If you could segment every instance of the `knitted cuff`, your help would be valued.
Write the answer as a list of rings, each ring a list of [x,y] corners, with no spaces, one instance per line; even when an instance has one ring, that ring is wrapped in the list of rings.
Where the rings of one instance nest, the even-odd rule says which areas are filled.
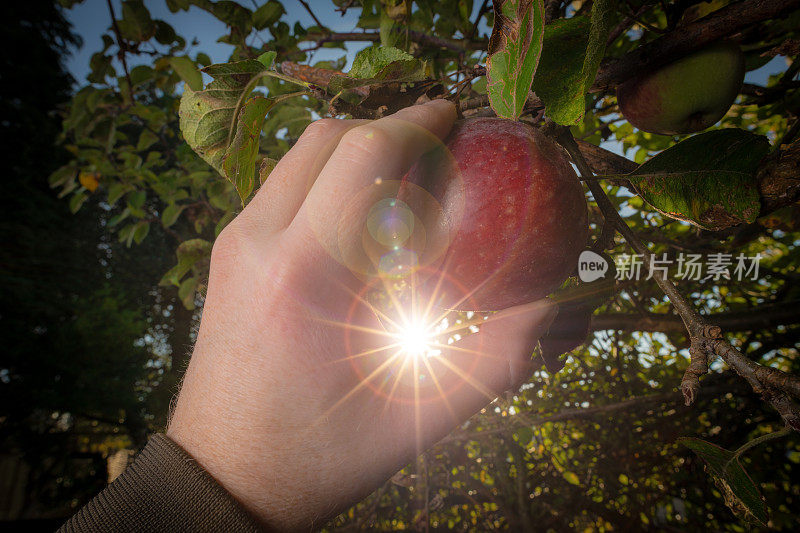
[[[228,493],[181,448],[165,435],[158,434],[150,438],[148,443],[128,469],[63,525],[58,532],[105,532],[110,531],[129,532],[217,532],[253,532],[261,530],[257,523],[232,496]]]

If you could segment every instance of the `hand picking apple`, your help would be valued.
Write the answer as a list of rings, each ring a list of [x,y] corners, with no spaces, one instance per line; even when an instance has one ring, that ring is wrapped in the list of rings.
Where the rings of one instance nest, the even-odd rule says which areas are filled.
[[[526,125],[494,119],[458,123],[447,145],[461,167],[461,177],[449,173],[424,192],[421,166],[411,171],[413,185],[403,178],[422,154],[440,150],[457,117],[453,104],[439,99],[375,121],[321,120],[311,124],[251,202],[214,243],[208,292],[198,339],[167,433],[265,526],[281,530],[307,530],[362,498],[420,453],[505,390],[517,388],[530,374],[532,352],[557,312],[543,297],[568,276],[586,236],[586,205],[574,173],[553,143]],[[417,266],[445,271],[475,296],[481,307],[506,308],[480,324],[478,331],[428,357],[422,348],[431,333],[412,316],[384,316],[368,303],[367,290],[375,285],[373,273],[382,271],[377,247],[416,249]],[[410,218],[396,217],[398,204],[390,201],[404,187],[419,187],[418,193],[403,192],[405,209],[429,202],[437,216],[414,212]],[[480,251],[474,258],[465,254],[472,239]],[[411,220],[426,227],[411,229]]]

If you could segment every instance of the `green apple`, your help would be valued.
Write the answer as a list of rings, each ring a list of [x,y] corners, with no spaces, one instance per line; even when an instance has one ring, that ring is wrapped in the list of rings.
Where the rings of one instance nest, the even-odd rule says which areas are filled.
[[[682,134],[700,131],[714,124],[724,116],[734,101],[741,87],[745,72],[744,56],[736,43],[721,42],[716,43],[650,72],[632,78],[620,85],[617,90],[617,98],[623,116],[634,126],[646,132],[662,134]]]

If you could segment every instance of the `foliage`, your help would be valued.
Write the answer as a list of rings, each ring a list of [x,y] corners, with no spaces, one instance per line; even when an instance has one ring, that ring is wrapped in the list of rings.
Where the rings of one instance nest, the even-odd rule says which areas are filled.
[[[173,362],[178,366],[189,337],[189,320],[172,291],[158,290],[158,277],[170,266],[173,243],[157,228],[138,247],[129,249],[111,237],[107,225],[113,215],[91,191],[100,188],[98,173],[84,172],[75,177],[87,192],[76,215],[69,211],[76,203],[59,199],[47,183],[47,175],[72,159],[73,154],[55,144],[62,126],[56,111],[70,100],[74,81],[62,65],[64,51],[80,43],[61,12],[47,0],[9,4],[4,13],[2,42],[6,50],[17,50],[2,59],[0,151],[7,166],[0,188],[4,202],[0,222],[0,285],[0,333],[4,344],[0,360],[0,448],[5,459],[23,461],[25,475],[4,469],[2,519],[49,517],[59,518],[103,487],[105,480],[105,455],[121,447],[142,446],[153,424],[162,424],[175,381],[167,372],[173,345],[176,352]]]
[[[196,7],[225,23],[227,31],[219,40],[231,46],[229,61],[215,65],[163,21],[153,19],[143,2],[128,0],[91,61],[91,74],[65,110],[63,144],[72,157],[49,181],[79,214],[99,204],[106,230],[132,251],[166,235],[173,240],[178,262],[161,279],[189,309],[202,303],[211,243],[313,119],[328,114],[374,118],[422,99],[444,95],[459,100],[464,113],[484,112],[488,102],[497,114],[539,124],[544,118],[569,126],[576,139],[619,148],[641,167],[632,174],[603,185],[626,222],[657,256],[677,259],[681,254],[762,256],[760,276],[737,281],[718,275],[703,279],[679,279],[678,287],[703,314],[715,313],[732,320],[725,336],[754,362],[798,374],[799,320],[773,311],[798,302],[797,205],[760,219],[753,177],[767,149],[778,151],[800,109],[796,60],[760,88],[747,87],[722,122],[709,132],[686,138],[655,135],[636,130],[618,113],[613,88],[594,86],[597,73],[663,36],[677,35],[694,15],[683,17],[690,2],[496,2],[492,11],[468,0],[334,1],[339,10],[357,12],[360,34],[343,36],[318,25],[288,24],[287,8],[277,1],[257,2],[254,10],[233,1],[166,0],[173,14]],[[694,408],[682,407],[675,389],[688,362],[688,340],[664,294],[646,273],[637,283],[621,283],[594,315],[614,319],[614,330],[598,328],[556,376],[539,371],[519,394],[499,399],[366,500],[332,522],[330,527],[391,529],[408,528],[546,530],[742,529],[741,522],[724,507],[729,494],[718,491],[691,452],[675,444],[679,437],[698,437],[725,448],[737,448],[749,438],[780,429],[779,418],[722,365],[714,364]],[[740,465],[766,499],[772,528],[792,527],[800,495],[797,438],[792,436],[752,449]],[[797,37],[799,11],[755,23],[739,35],[751,69],[780,52],[778,46]],[[337,61],[314,62],[314,50],[361,40],[374,43],[355,56],[347,74],[345,50]],[[610,238],[594,202],[590,214],[594,238],[613,258],[632,251],[622,239]],[[727,479],[735,506],[746,499],[739,481]],[[723,219],[725,225],[707,223],[708,209]],[[750,511],[763,523],[765,516],[750,499]],[[181,374],[174,363],[167,374],[174,384]],[[129,69],[122,57],[147,60]],[[716,2],[705,20],[721,13]],[[202,72],[214,79],[204,88]]]
[[[708,229],[723,229],[733,224],[754,223],[760,210],[760,200],[756,175],[759,163],[769,151],[769,143],[765,137],[755,135],[740,129],[730,128],[707,132],[691,137],[660,153],[642,165],[628,177],[642,198],[661,212],[671,217]]]
[[[585,107],[584,96],[594,81],[596,73],[605,50],[605,44],[612,22],[613,2],[609,0],[598,0],[593,3],[590,16],[582,15],[554,21],[544,28],[544,46],[542,64],[534,81],[534,88],[546,105],[551,118],[559,124],[572,125],[582,121]]]
[[[498,116],[511,119],[518,119],[522,114],[542,50],[542,43],[544,32],[544,5],[542,0],[526,1],[510,1],[493,1],[494,24],[487,57],[487,87],[492,107]]]

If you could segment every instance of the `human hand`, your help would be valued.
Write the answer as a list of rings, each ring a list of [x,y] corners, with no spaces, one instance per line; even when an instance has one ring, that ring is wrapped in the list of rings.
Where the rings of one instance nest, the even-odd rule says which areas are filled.
[[[556,314],[552,304],[539,302],[501,311],[480,324],[479,331],[451,345],[443,344],[435,358],[411,353],[394,330],[399,317],[384,315],[367,301],[374,279],[363,264],[370,258],[360,252],[370,209],[386,195],[386,182],[401,178],[416,159],[446,136],[456,116],[453,105],[441,99],[376,121],[320,120],[310,125],[295,146],[282,159],[249,205],[222,232],[213,247],[208,291],[196,346],[167,432],[252,513],[268,527],[283,530],[310,530],[370,493],[411,460],[505,390],[517,387],[530,375],[530,354]],[[428,228],[430,242],[448,228]]]

